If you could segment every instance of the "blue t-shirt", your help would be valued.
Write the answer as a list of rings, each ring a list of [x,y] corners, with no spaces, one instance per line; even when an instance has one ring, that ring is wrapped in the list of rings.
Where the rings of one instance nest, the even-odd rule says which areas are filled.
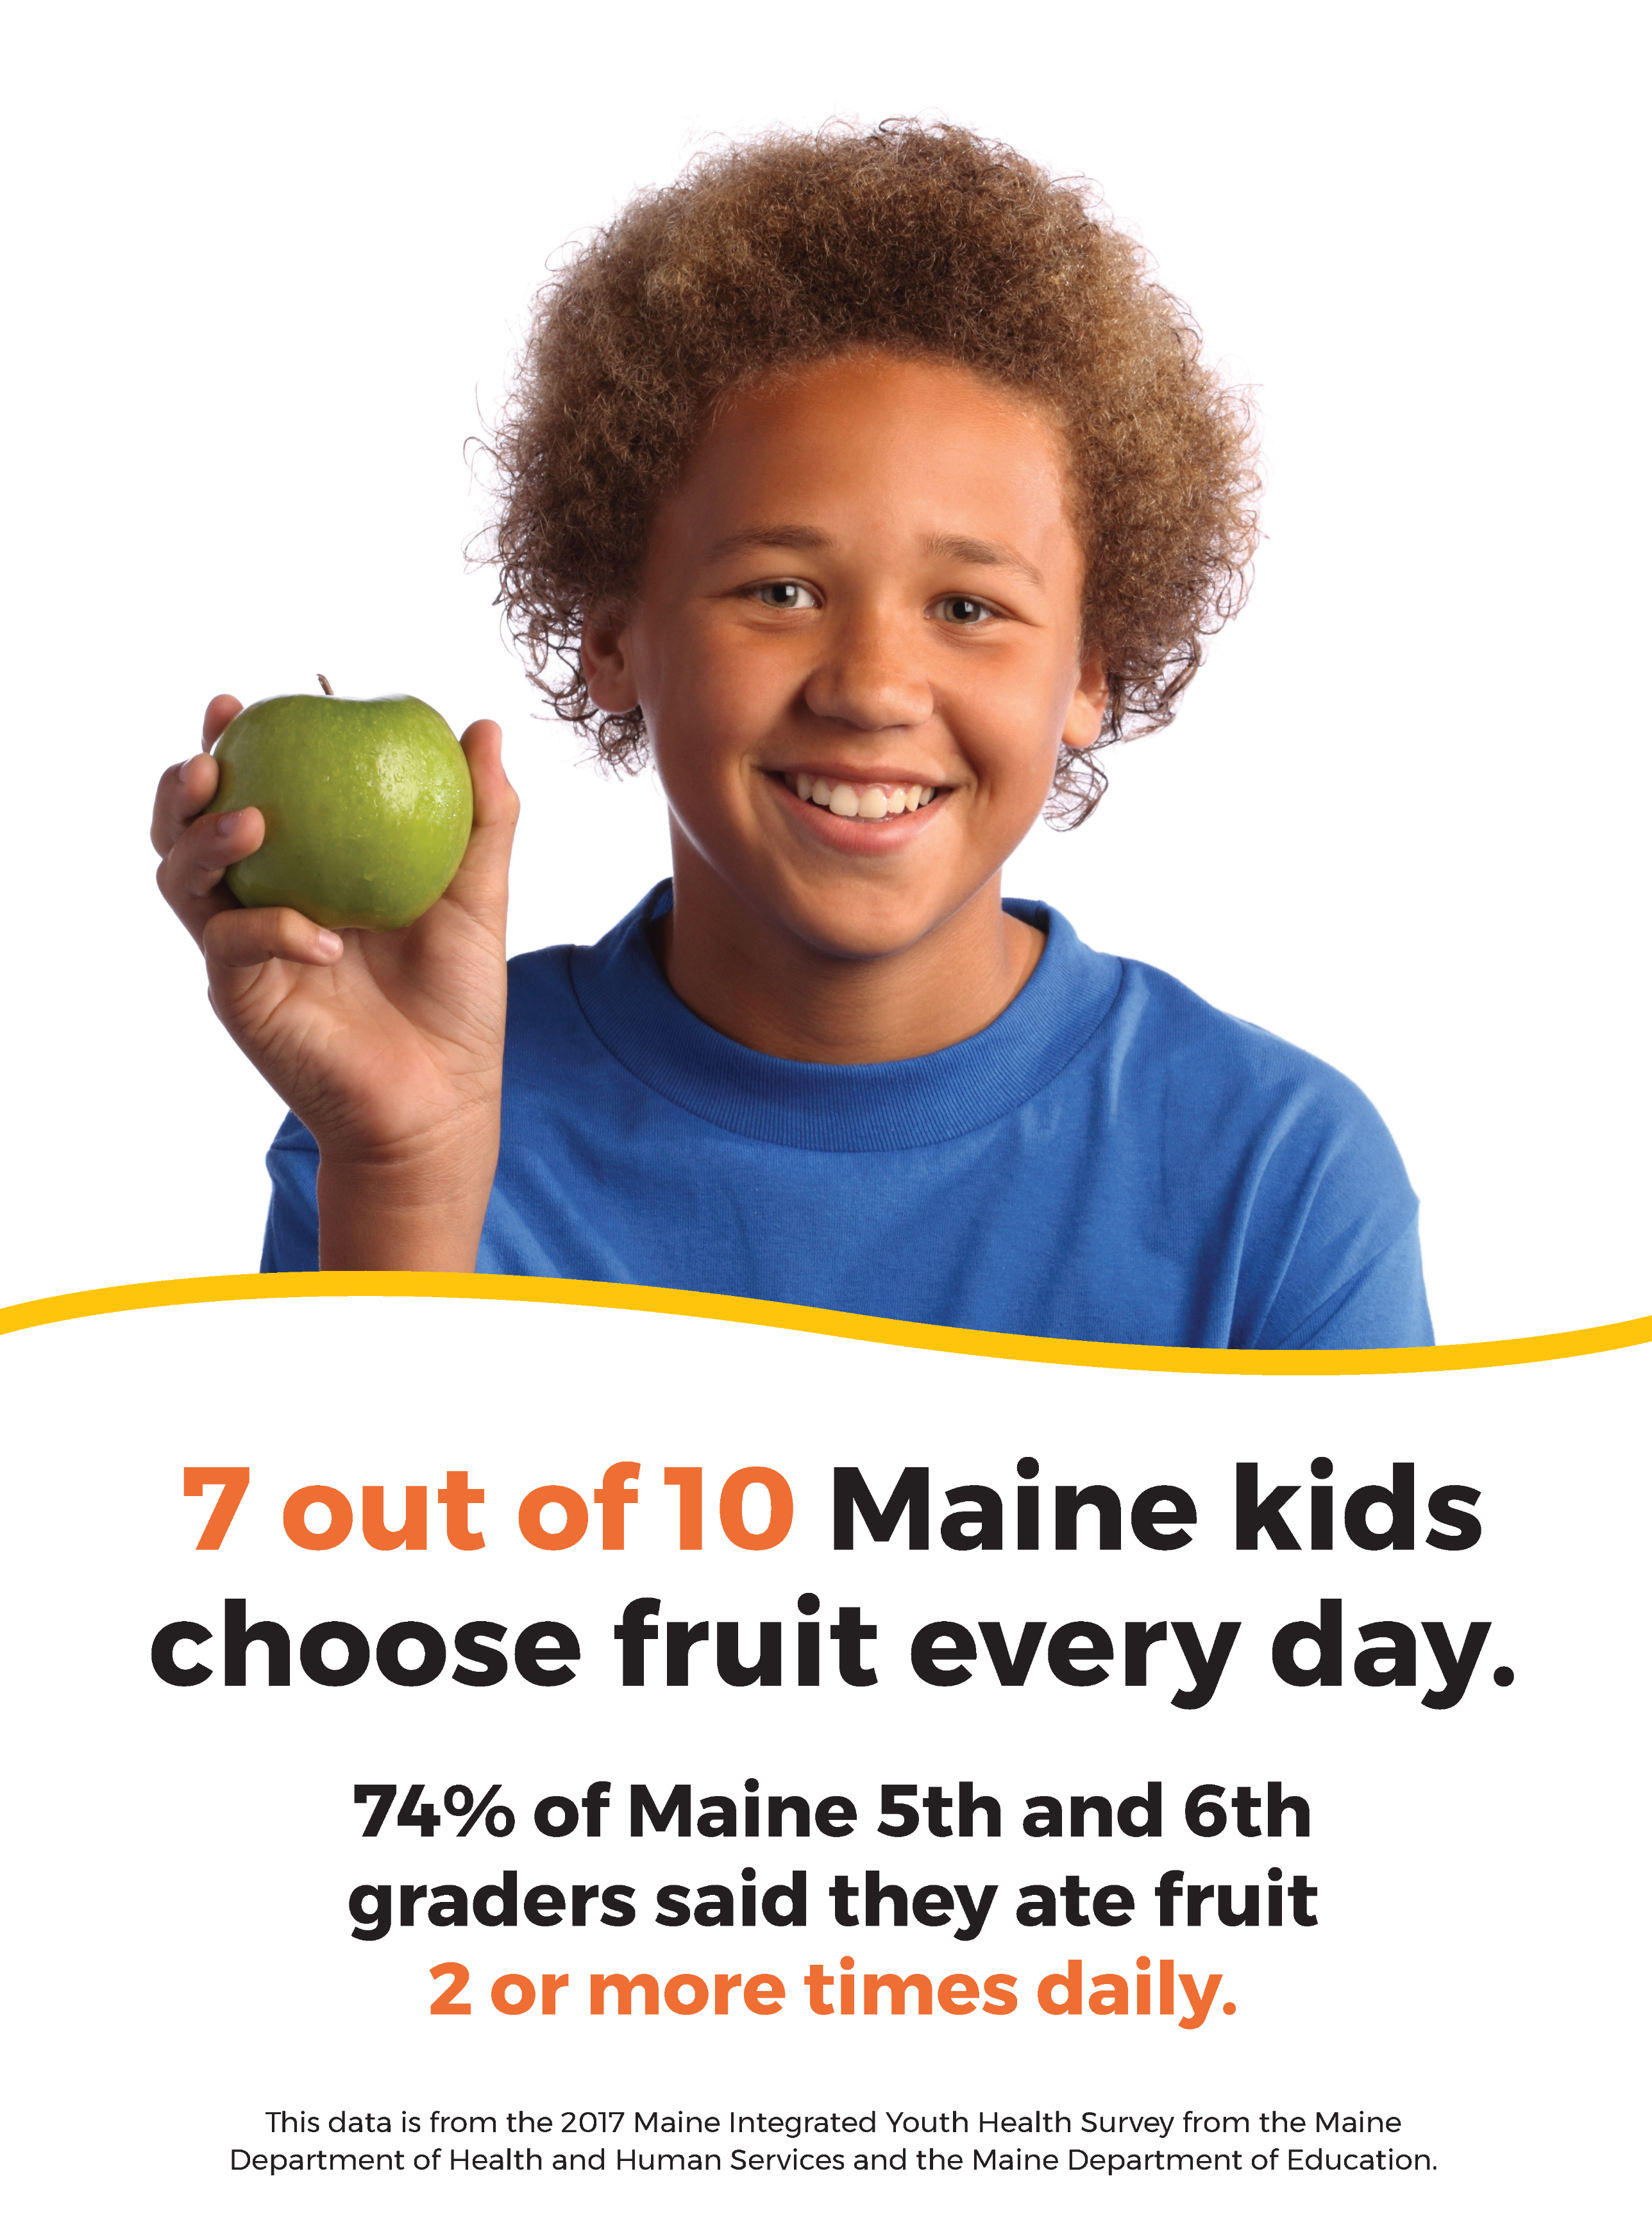
[[[477,1264],[481,1270],[697,1289],[942,1325],[1105,1341],[1210,1347],[1379,1347],[1431,1341],[1417,1240],[1417,1206],[1393,1141],[1362,1093],[1325,1063],[1211,1006],[1160,970],[1087,949],[1057,913],[1019,901],[1009,909],[1048,936],[1039,963],[1014,1002],[979,1035],[903,1062],[840,1066],[778,1059],[746,1049],[697,1018],[668,986],[646,931],[672,902],[665,883],[595,947],[551,947],[511,961],[500,1155]],[[314,1269],[318,1260],[314,1140],[289,1116],[268,1156],[273,1189],[263,1258],[265,1269]]]

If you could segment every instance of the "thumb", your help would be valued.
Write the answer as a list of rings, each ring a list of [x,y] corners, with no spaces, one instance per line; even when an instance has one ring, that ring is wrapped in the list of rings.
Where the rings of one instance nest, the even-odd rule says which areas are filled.
[[[503,916],[510,854],[519,813],[519,800],[505,772],[502,756],[502,732],[497,723],[485,720],[472,723],[460,739],[470,769],[473,795],[473,820],[470,841],[447,896],[474,914]]]
[[[487,829],[502,823],[513,830],[520,805],[503,768],[502,731],[498,723],[488,719],[472,723],[460,739],[470,768],[475,802],[474,826]]]

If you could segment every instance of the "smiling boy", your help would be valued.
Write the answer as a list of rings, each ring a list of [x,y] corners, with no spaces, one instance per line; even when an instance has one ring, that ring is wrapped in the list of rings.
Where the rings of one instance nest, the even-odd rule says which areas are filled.
[[[1091,755],[1106,739],[1163,724],[1210,632],[1240,601],[1255,491],[1242,408],[1199,364],[1189,328],[1078,193],[965,132],[901,127],[758,142],[633,205],[549,290],[503,440],[502,597],[546,693],[621,763],[652,755],[670,810],[673,876],[596,946],[524,955],[504,967],[505,878],[515,809],[492,723],[466,731],[478,808],[471,850],[445,899],[407,932],[333,935],[286,909],[238,909],[221,877],[262,839],[258,814],[212,815],[213,760],[199,754],[162,780],[153,825],[163,889],[202,944],[218,1015],[294,1111],[275,1143],[266,1266],[504,1270],[724,1292],[941,1324],[1149,1344],[1293,1347],[1416,1345],[1430,1339],[1411,1192],[1386,1130],[1352,1084],[1149,967],[1089,951],[1049,909],[1002,899],[1002,865],[1043,808],[1080,819],[1099,791]],[[208,710],[209,747],[236,707],[221,697]]]

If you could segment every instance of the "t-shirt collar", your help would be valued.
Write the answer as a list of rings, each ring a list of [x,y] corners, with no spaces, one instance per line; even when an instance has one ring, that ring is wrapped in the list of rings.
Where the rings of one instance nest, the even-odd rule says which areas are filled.
[[[860,1064],[800,1062],[768,1056],[742,1045],[700,1020],[671,990],[646,932],[672,905],[672,883],[666,879],[595,947],[575,948],[571,960],[572,988],[588,1024],[609,1052],[640,1080],[679,1107],[722,1129],[778,1146],[823,1152],[899,1151],[958,1137],[1004,1118],[1052,1082],[1101,1025],[1119,987],[1120,962],[1084,947],[1060,914],[1036,902],[1006,900],[1006,909],[1046,933],[1045,947],[1032,975],[1009,1006],[982,1031],[941,1050],[903,1060]]]

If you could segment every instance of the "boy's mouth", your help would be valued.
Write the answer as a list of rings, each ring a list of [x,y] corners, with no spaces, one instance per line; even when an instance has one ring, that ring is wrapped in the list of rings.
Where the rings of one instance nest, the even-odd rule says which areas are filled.
[[[935,787],[883,781],[852,783],[839,778],[800,771],[775,776],[804,802],[839,818],[876,821],[919,811],[936,795]]]

